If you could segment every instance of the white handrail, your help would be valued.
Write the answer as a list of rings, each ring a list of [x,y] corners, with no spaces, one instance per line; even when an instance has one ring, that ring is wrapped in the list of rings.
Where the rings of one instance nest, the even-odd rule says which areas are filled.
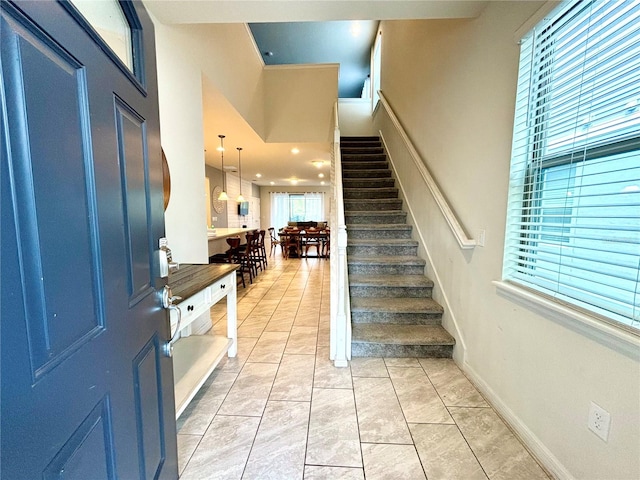
[[[346,251],[347,247],[347,233],[345,221],[342,184],[340,141],[340,132],[338,120],[338,106],[337,101],[334,107],[334,131],[332,161],[333,208],[331,214],[332,226],[332,234],[330,238],[331,254],[330,258],[331,278],[331,318],[330,345],[331,357],[336,367],[346,367],[351,357],[351,327],[350,304],[348,290],[348,275]]]
[[[446,199],[441,192],[437,184],[419,155],[382,92],[379,91],[380,102],[397,130],[413,160],[415,165],[429,189],[435,201],[447,222],[461,249],[472,249],[477,245],[477,241],[468,237]]]

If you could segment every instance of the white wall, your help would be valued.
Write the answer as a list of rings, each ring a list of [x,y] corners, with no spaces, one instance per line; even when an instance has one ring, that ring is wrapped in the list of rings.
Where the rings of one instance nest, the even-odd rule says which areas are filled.
[[[250,204],[249,214],[245,216],[238,215],[238,207],[239,203],[236,200],[240,192],[240,180],[238,176],[227,173],[226,176],[227,191],[229,198],[227,202],[227,223],[229,228],[240,228],[245,225],[249,228],[257,228],[261,227],[259,213],[255,213],[260,211],[259,208],[261,202],[259,197],[254,197],[252,193],[252,182],[245,180],[242,181],[242,192],[243,196]]]
[[[341,136],[378,136],[376,131],[373,127],[371,98],[366,99],[339,99],[338,104],[339,122],[340,132]]]
[[[180,29],[165,26],[154,21],[155,25],[161,140],[171,175],[171,197],[165,213],[165,229],[174,260],[180,263],[207,263],[206,215],[204,197],[204,178],[205,174],[204,161],[202,117],[202,82],[198,56],[185,46],[185,39]],[[200,243],[193,239],[201,239]]]
[[[339,64],[323,64],[321,65],[286,65],[265,67],[265,107],[266,129],[263,138],[268,142],[330,142],[333,134],[333,108],[338,96],[338,82]]]
[[[427,274],[440,280],[434,296],[447,307],[445,326],[458,337],[455,358],[558,478],[630,480],[640,478],[640,354],[615,340],[606,341],[499,295],[492,281],[501,279],[509,170],[519,50],[513,34],[540,6],[540,2],[491,2],[481,16],[474,20],[404,21],[382,22],[382,89],[416,147],[467,230],[474,235],[478,229],[486,229],[486,246],[470,251],[460,250],[442,216],[415,175],[385,113],[379,110],[375,120],[390,145],[391,153],[416,218],[416,226],[422,231],[432,263]],[[586,428],[590,401],[594,401],[611,413],[611,431],[606,444]]]
[[[308,192],[320,192],[324,193],[324,209],[325,217],[316,221],[325,221],[329,222],[330,218],[330,213],[332,193],[332,188],[329,186],[275,186],[268,187],[264,186],[260,188],[261,209],[260,218],[262,227],[265,228],[273,227],[277,229],[284,227],[284,225],[271,225],[271,192],[303,193]]]

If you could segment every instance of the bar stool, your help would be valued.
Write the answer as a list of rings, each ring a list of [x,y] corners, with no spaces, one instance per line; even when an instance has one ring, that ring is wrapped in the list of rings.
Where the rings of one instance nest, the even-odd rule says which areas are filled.
[[[224,253],[218,253],[213,255],[209,257],[209,263],[231,263],[228,254],[230,249],[237,248],[239,245],[240,241],[239,237],[229,237],[225,239],[229,247]]]
[[[260,251],[260,258],[263,263],[265,268],[268,264],[266,250],[265,245],[265,241],[266,231],[263,229],[259,231],[259,241],[258,243]]]
[[[251,285],[253,281],[253,269],[247,257],[247,249],[242,249],[240,244],[241,240],[240,237],[229,237],[226,242],[230,245],[230,249],[227,252],[229,262],[240,266],[237,271],[237,276],[241,278],[242,284],[246,289],[244,274],[248,272]]]

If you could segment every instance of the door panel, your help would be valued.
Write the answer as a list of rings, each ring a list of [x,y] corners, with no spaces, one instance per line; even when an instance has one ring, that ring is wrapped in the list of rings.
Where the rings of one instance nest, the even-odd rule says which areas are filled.
[[[68,441],[47,467],[44,473],[44,480],[61,480],[69,478],[82,478],[89,479],[98,478],[115,479],[113,440],[111,433],[108,402],[108,397],[104,397],[80,425]]]
[[[20,63],[7,62],[2,74],[13,88],[6,89],[15,99],[10,117],[29,119],[15,124],[16,132],[25,143],[16,143],[14,153],[31,162],[13,162],[19,243],[24,248],[20,276],[25,295],[26,321],[28,326],[33,381],[58,364],[90,339],[99,334],[103,327],[103,314],[97,297],[99,280],[93,259],[100,259],[93,249],[97,235],[95,220],[95,192],[92,187],[91,150],[85,148],[83,139],[89,134],[85,77],[79,65],[50,41],[38,39],[30,29],[10,21],[11,29],[3,29],[3,41],[12,57],[20,59]],[[55,261],[71,240],[75,240],[75,255],[66,262]],[[43,75],[58,86],[55,97],[41,91]],[[74,199],[61,218],[59,206],[64,199]],[[67,291],[73,291],[78,301],[76,306],[67,301]],[[50,120],[50,111],[61,112],[56,122]],[[69,278],[65,284],[49,280]],[[66,138],[64,143],[56,142],[56,138]],[[62,222],[67,226],[62,231],[59,227]],[[52,163],[51,158],[60,159]]]
[[[157,240],[164,235],[162,173],[152,25],[141,4],[125,2],[123,10],[133,18],[137,48],[136,65],[144,66],[140,82],[119,64],[68,3],[49,1],[1,2],[0,112],[1,166],[1,334],[0,461],[3,479],[28,479],[177,478],[172,362],[160,353],[169,333],[167,316],[156,292],[164,286],[156,260]]]
[[[118,151],[121,174],[121,187],[123,194],[123,198],[125,225],[125,241],[127,249],[127,260],[129,301],[131,306],[143,296],[152,292],[152,244],[153,240],[150,236],[151,232],[147,213],[149,208],[148,181],[148,161],[146,149],[146,126],[143,118],[135,112],[120,99],[115,97],[115,113],[118,142]]]
[[[158,370],[157,366],[161,357],[158,338],[154,337],[143,349],[134,361],[135,396],[137,416],[138,450],[140,461],[140,478],[149,479],[155,478],[161,467],[165,454],[165,448],[163,434],[163,413],[164,405],[162,393],[162,378],[157,374]]]

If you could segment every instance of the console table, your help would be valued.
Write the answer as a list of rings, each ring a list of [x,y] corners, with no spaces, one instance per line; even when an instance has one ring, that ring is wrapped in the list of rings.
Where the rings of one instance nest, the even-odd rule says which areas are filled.
[[[180,265],[180,269],[170,274],[169,281],[173,294],[183,298],[173,302],[181,311],[180,331],[174,344],[173,359],[176,413],[176,418],[179,417],[226,353],[231,357],[237,356],[237,303],[236,270],[239,266],[231,264],[213,264],[209,265]],[[226,296],[227,300],[227,336],[207,334],[192,335],[192,327],[197,319],[206,321],[209,317],[209,308]],[[173,333],[178,327],[178,312],[170,309],[171,328]]]

